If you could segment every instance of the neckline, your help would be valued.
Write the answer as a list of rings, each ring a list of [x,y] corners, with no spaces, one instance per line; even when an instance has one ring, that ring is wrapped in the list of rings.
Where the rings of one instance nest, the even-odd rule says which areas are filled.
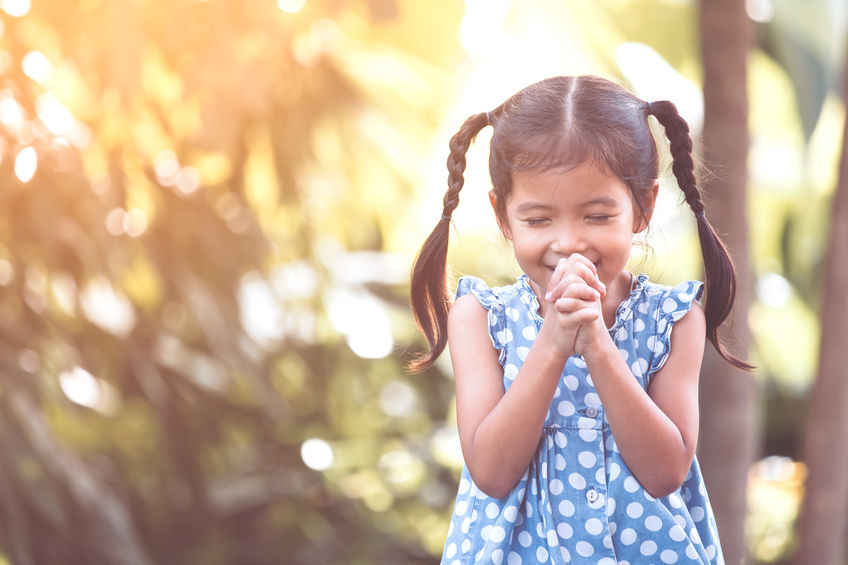
[[[632,310],[632,305],[635,299],[641,294],[645,287],[648,280],[648,275],[643,273],[634,277],[631,272],[631,288],[628,294],[617,307],[615,313],[615,318],[612,326],[607,328],[610,334],[623,324],[628,315]],[[530,309],[531,315],[540,328],[544,320],[539,313],[540,304],[538,299],[530,284],[529,278],[526,274],[522,274],[519,278],[523,292],[524,299]]]

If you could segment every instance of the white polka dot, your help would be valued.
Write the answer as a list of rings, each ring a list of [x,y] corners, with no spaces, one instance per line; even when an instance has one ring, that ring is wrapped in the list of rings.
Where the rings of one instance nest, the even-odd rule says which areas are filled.
[[[450,538],[454,530],[454,523],[452,520],[449,525],[448,530],[447,538]]]
[[[559,403],[557,409],[558,413],[562,416],[567,417],[573,415],[576,411],[573,403],[569,401],[565,400]]]
[[[520,533],[518,537],[519,544],[525,548],[529,547],[532,543],[532,536],[525,530]]]
[[[505,309],[505,313],[513,322],[518,321],[520,314],[519,310],[518,310],[514,308],[508,307]]]
[[[450,559],[454,557],[455,556],[457,552],[457,548],[456,544],[452,543],[446,547],[445,552],[445,556]]]
[[[624,481],[623,486],[626,491],[632,493],[636,492],[640,486],[637,480],[632,476],[628,476]]]
[[[508,560],[507,559],[508,565],[522,565],[522,560],[521,556],[517,553],[513,551],[509,553]]]
[[[570,473],[568,480],[570,485],[574,488],[580,490],[584,489],[586,486],[586,482],[584,477],[578,473]]]
[[[599,483],[603,483],[607,482],[606,479],[606,475],[605,470],[603,467],[599,467],[596,471],[596,481]]]
[[[636,332],[640,332],[644,331],[645,327],[645,325],[644,321],[640,318],[636,318],[635,322],[634,323],[634,331]]]
[[[496,565],[501,565],[503,562],[503,556],[504,558],[503,550],[497,549],[492,552],[491,556],[492,562]]]
[[[525,513],[528,519],[529,518],[533,516],[533,510],[532,506],[529,501],[525,504]]]
[[[674,311],[677,307],[677,302],[671,298],[666,298],[662,304],[662,308],[663,312],[668,313]]]
[[[662,527],[662,520],[658,516],[652,515],[645,518],[645,525],[646,529],[654,532],[659,531]]]
[[[715,559],[716,553],[716,549],[715,545],[711,544],[706,548],[706,553],[708,558],[711,560]]]
[[[609,465],[609,480],[611,481],[615,480],[619,477],[621,469],[617,463],[614,462]]]
[[[599,535],[603,530],[603,524],[599,519],[595,518],[589,518],[585,524],[585,528],[588,533],[592,535]]]
[[[683,529],[680,525],[676,524],[669,530],[669,537],[674,541],[679,542],[685,539],[686,537],[685,531]]]
[[[486,515],[489,519],[493,519],[497,517],[500,513],[500,509],[496,503],[490,502],[487,506],[485,511]]]
[[[616,561],[615,560],[611,558],[606,557],[599,560],[597,565],[616,565]]]
[[[686,548],[685,552],[687,557],[694,560],[694,559],[698,559],[698,555],[697,552],[694,547],[690,544]]]
[[[695,506],[690,509],[690,514],[692,518],[696,523],[704,519],[705,515],[704,509],[699,506]]]
[[[672,493],[668,498],[671,507],[678,509],[682,507],[682,502],[679,497],[676,493]]]
[[[582,451],[578,456],[578,460],[581,465],[587,468],[591,468],[596,464],[597,460],[596,455],[590,452]]]
[[[559,540],[557,536],[557,532],[551,529],[547,533],[547,542],[549,547],[554,547],[559,545]]]
[[[607,514],[608,516],[612,516],[615,512],[616,505],[616,501],[614,498],[610,498],[608,502],[607,507]]]
[[[694,527],[690,531],[689,537],[695,545],[696,544],[700,544],[701,540],[700,536],[698,532]]]
[[[557,454],[555,458],[555,466],[556,470],[561,471],[565,469],[566,465],[566,461],[564,457],[560,454]]]
[[[656,543],[651,540],[647,540],[641,544],[640,549],[640,553],[645,556],[650,556],[655,554],[658,548]]]
[[[535,326],[527,326],[522,330],[522,334],[525,339],[532,341],[535,339],[537,334]]]
[[[620,539],[623,545],[631,545],[635,542],[637,538],[637,534],[635,530],[631,528],[625,528],[620,535]]]
[[[499,342],[503,344],[509,344],[513,339],[513,335],[510,329],[507,329],[497,332],[496,336]]]
[[[538,522],[536,526],[536,533],[539,538],[546,538],[546,533],[543,526],[542,522]]]
[[[578,355],[571,358],[576,366],[580,368],[586,368],[587,366],[585,361],[582,357]]]
[[[459,487],[458,494],[462,495],[463,494],[467,493],[470,489],[471,484],[469,483],[471,482],[464,478],[459,482]]]
[[[547,550],[543,547],[538,547],[536,552],[536,556],[537,560],[541,563],[543,563],[547,561],[549,555]]]
[[[554,437],[557,447],[564,448],[567,444],[567,438],[565,434],[561,431],[557,431]]]
[[[626,511],[627,515],[632,518],[639,518],[643,513],[643,507],[639,502],[633,502],[627,505]]]
[[[627,329],[623,326],[616,331],[614,338],[617,341],[623,341],[628,338],[628,334]]]
[[[578,422],[578,428],[585,429],[592,429],[596,426],[596,421],[592,418],[583,417],[579,417]]]
[[[671,550],[666,549],[661,553],[660,558],[663,563],[669,564],[673,564],[678,561],[678,557],[677,553]]]
[[[471,521],[471,519],[469,518],[465,518],[462,522],[460,528],[460,529],[463,534],[468,534]]]
[[[648,366],[648,361],[642,358],[639,358],[631,364],[631,371],[636,377],[640,377],[644,375],[647,370]]]
[[[503,516],[507,521],[511,523],[515,522],[517,517],[518,509],[516,506],[512,505],[507,507],[503,511]]]
[[[578,554],[584,557],[590,557],[594,552],[594,547],[589,543],[585,541],[581,541],[576,544],[575,548]]]
[[[567,540],[571,538],[573,534],[573,530],[571,526],[566,522],[560,522],[557,527],[557,532],[560,537]]]
[[[564,562],[568,563],[571,561],[571,557],[570,553],[567,548],[563,547],[560,547],[561,554]]]
[[[518,373],[518,368],[513,364],[507,364],[504,368],[504,376],[509,380],[514,380]]]
[[[553,479],[549,485],[549,489],[551,493],[556,496],[562,493],[564,486],[561,480],[557,479]]]
[[[487,525],[481,529],[481,535],[484,541],[489,541],[489,535],[491,531],[492,527],[491,525]]]
[[[579,383],[577,377],[573,375],[566,375],[563,379],[564,384],[569,390],[574,391],[578,389]]]
[[[599,396],[595,393],[591,392],[584,395],[584,402],[587,407],[591,407],[598,408],[602,405]]]
[[[516,348],[516,353],[520,360],[522,361],[526,360],[526,358],[529,353],[529,349],[530,348],[521,346]]]
[[[506,537],[506,533],[503,527],[499,526],[493,526],[489,534],[489,540],[499,543],[503,541]]]
[[[566,517],[570,517],[574,515],[576,509],[573,503],[568,500],[563,500],[559,505],[558,509],[560,514]]]
[[[463,500],[461,500],[456,504],[456,508],[455,511],[458,516],[462,516],[465,515],[468,506],[467,501]]]
[[[588,443],[592,443],[596,441],[597,437],[597,430],[593,429],[580,429],[578,433],[579,433],[580,438],[584,441]]]

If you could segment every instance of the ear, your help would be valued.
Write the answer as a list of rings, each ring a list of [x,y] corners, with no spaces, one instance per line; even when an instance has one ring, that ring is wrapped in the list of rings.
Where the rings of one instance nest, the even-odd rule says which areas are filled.
[[[635,207],[633,233],[639,233],[645,230],[648,226],[652,217],[659,188],[658,180],[654,180],[651,189],[642,192],[639,196],[643,214],[639,214],[639,207]]]
[[[498,198],[494,190],[490,190],[488,194],[490,203],[494,212],[497,223],[500,230],[502,234],[507,240],[511,241],[512,239],[511,231],[508,224],[501,221],[500,215],[498,213],[498,205],[497,207]]]

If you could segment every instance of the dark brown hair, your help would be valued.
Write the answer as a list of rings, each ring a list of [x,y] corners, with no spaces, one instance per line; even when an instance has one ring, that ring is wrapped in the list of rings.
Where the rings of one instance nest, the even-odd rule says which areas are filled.
[[[416,321],[431,348],[411,363],[411,370],[422,370],[432,365],[447,344],[447,317],[450,304],[446,279],[446,263],[451,215],[458,204],[459,193],[463,185],[467,151],[473,139],[487,125],[494,126],[490,147],[489,169],[496,200],[496,213],[501,224],[507,225],[505,206],[512,189],[513,173],[520,170],[569,170],[588,160],[627,183],[642,218],[647,218],[643,197],[652,187],[659,174],[658,151],[646,119],[653,114],[666,131],[673,160],[672,170],[687,202],[696,217],[705,270],[705,312],[707,336],[720,355],[736,367],[749,370],[752,366],[728,352],[720,341],[717,330],[730,313],[735,299],[736,277],[732,261],[724,245],[707,220],[695,177],[689,126],[670,101],[647,103],[613,82],[596,76],[550,78],[531,85],[515,94],[493,111],[471,115],[450,141],[448,189],[444,196],[442,216],[422,247],[413,267],[411,281],[411,306]]]

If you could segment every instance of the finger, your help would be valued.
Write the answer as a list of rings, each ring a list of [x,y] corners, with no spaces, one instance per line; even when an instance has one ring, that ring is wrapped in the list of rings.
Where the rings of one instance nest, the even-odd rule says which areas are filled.
[[[566,290],[568,288],[573,285],[577,285],[588,286],[584,278],[578,274],[569,272],[565,274],[561,280],[555,285],[549,288],[548,292],[546,294],[546,300],[553,302],[560,298]]]
[[[596,266],[584,256],[575,252],[569,257],[569,261],[573,267],[575,272],[579,272],[586,282],[598,290],[604,297],[606,293],[605,284],[601,281],[598,275]]]
[[[556,303],[556,310],[566,316],[560,319],[560,325],[568,327],[578,326],[598,320],[601,314],[597,308],[574,302],[570,299],[562,299]],[[564,311],[560,310],[560,308],[565,308],[570,310]],[[572,310],[569,309],[575,306],[580,306]]]
[[[600,300],[601,294],[597,289],[585,283],[580,284],[573,284],[564,290],[561,297],[573,298],[583,300],[591,303],[595,303]]]

